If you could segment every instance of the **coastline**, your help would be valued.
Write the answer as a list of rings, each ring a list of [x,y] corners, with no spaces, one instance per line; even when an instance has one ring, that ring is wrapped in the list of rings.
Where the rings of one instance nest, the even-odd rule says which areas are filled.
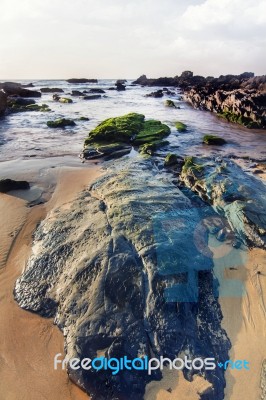
[[[63,335],[53,323],[53,319],[46,319],[24,310],[19,307],[13,297],[13,290],[16,278],[21,274],[31,250],[32,234],[37,224],[55,207],[61,207],[70,201],[92,181],[101,174],[99,167],[87,165],[87,168],[59,168],[55,175],[57,183],[53,194],[48,202],[31,208],[27,208],[27,201],[5,194],[0,194],[0,212],[4,227],[1,245],[7,260],[2,259],[1,279],[0,328],[1,368],[1,393],[5,400],[16,400],[19,396],[20,400],[33,400],[37,398],[41,400],[55,399],[60,400],[81,400],[89,399],[87,395],[73,383],[69,379],[66,371],[53,371],[53,358],[56,353],[64,353]]]

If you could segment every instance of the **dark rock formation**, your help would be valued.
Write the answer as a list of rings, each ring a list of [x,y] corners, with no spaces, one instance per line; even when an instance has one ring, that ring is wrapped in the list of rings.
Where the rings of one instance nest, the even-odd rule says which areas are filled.
[[[0,90],[3,90],[8,96],[11,95],[16,95],[22,97],[41,97],[41,92],[37,91],[30,90],[23,88],[24,87],[20,84],[11,82],[7,82],[3,83],[0,83]]]
[[[265,185],[255,178],[245,173],[233,162],[229,160],[221,160],[217,159],[213,161],[206,159],[188,157],[182,170],[181,178],[185,185],[197,193],[203,199],[211,204],[217,212],[226,217],[233,229],[241,240],[247,245],[266,248],[266,202]]]
[[[0,181],[0,192],[2,193],[6,193],[13,190],[22,190],[29,189],[30,187],[29,183],[26,181],[17,181],[10,179],[3,179],[1,180]]]
[[[73,90],[71,94],[73,96],[84,96],[84,92],[79,91],[77,90]]]
[[[60,88],[42,88],[39,90],[43,93],[64,93],[64,90]]]
[[[146,97],[160,98],[164,96],[163,90],[158,90],[154,92],[152,92],[146,95]]]
[[[222,316],[215,294],[217,284],[212,273],[212,263],[211,254],[205,255],[197,249],[193,237],[196,227],[211,210],[193,206],[188,198],[172,184],[170,174],[160,174],[151,161],[136,161],[131,159],[125,163],[116,161],[113,171],[98,179],[89,189],[85,190],[73,204],[56,214],[56,218],[47,217],[39,226],[35,234],[33,252],[25,271],[17,281],[14,292],[16,299],[21,307],[47,317],[55,316],[55,322],[65,335],[65,350],[68,357],[93,358],[100,352],[109,359],[127,356],[131,360],[136,357],[167,357],[173,360],[179,354],[187,354],[189,358],[213,357],[222,362],[228,359],[229,341],[220,324]],[[143,400],[146,384],[152,379],[160,379],[161,371],[154,371],[150,377],[146,371],[124,370],[113,376],[110,370],[72,370],[69,365],[68,371],[72,379],[85,389],[92,399],[103,400]],[[212,385],[212,391],[201,396],[201,400],[223,400],[225,387],[224,370],[217,367],[214,371],[202,369],[201,373]],[[184,273],[188,271],[197,278],[196,288],[193,280],[186,283],[189,294],[193,295],[194,301],[187,302],[183,296],[179,297],[178,286],[184,282]],[[198,370],[183,370],[186,379],[191,380]],[[207,233],[202,240],[208,240]]]
[[[203,143],[209,145],[222,145],[226,144],[226,143],[225,139],[222,138],[214,135],[210,135],[208,134],[209,135],[204,135],[203,139]]]
[[[164,77],[156,79],[150,79],[145,75],[141,75],[137,80],[132,83],[135,84],[146,86],[177,86],[177,79],[175,78],[170,78]]]
[[[0,116],[4,115],[7,107],[7,96],[4,92],[0,90]]]
[[[90,90],[89,88],[89,93],[95,93],[104,94],[105,92],[103,89],[99,88],[91,88]]]
[[[36,101],[32,99],[28,98],[24,98],[16,96],[9,96],[8,99],[7,103],[8,107],[8,111],[13,113],[18,112],[34,111],[47,112],[51,111],[51,110],[47,104],[36,104]]]
[[[253,73],[245,73],[238,76],[229,75],[220,77],[196,86],[190,89],[185,88],[185,93],[184,98],[196,108],[212,111],[231,122],[234,122],[242,124],[249,128],[266,128],[266,76],[258,77],[250,77]]]
[[[94,83],[98,83],[98,80],[97,79],[93,79],[79,78],[73,78],[66,80],[68,83],[75,84]]]
[[[117,82],[116,85],[116,90],[119,91],[125,91],[126,90],[126,86],[123,84],[119,82]]]

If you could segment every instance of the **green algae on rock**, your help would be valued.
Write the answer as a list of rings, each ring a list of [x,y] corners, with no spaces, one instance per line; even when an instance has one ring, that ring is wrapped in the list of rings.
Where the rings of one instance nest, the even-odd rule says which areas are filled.
[[[203,143],[209,145],[223,145],[227,143],[226,140],[220,137],[213,135],[205,135],[203,138]]]
[[[69,98],[65,98],[61,97],[59,100],[59,102],[67,104],[69,103],[73,103],[73,100]]]
[[[187,125],[179,121],[175,123],[175,125],[176,129],[180,132],[185,132],[187,129]]]
[[[203,168],[203,165],[197,164],[194,157],[190,156],[189,156],[185,158],[183,167],[182,168],[182,172],[186,173],[189,170],[191,170],[199,172],[199,173],[202,172]]]
[[[90,132],[84,143],[85,148],[83,157],[88,158],[88,146],[91,155],[92,147],[98,151],[100,145],[119,145],[121,152],[121,145],[129,152],[131,148],[129,145],[141,146],[140,150],[144,153],[149,154],[153,153],[158,148],[166,144],[166,142],[162,140],[171,133],[170,128],[166,125],[161,123],[160,121],[152,120],[145,121],[145,116],[137,113],[130,113],[123,116],[108,119],[99,124],[97,127]]]
[[[76,125],[74,121],[70,119],[61,118],[53,121],[47,121],[47,126],[51,128],[62,128],[68,126],[74,126]]]
[[[223,111],[225,112],[219,113],[218,112],[217,116],[227,120],[229,122],[237,123],[243,125],[248,128],[251,129],[261,128],[260,127],[260,125],[256,122],[251,119],[251,118],[228,111]]]
[[[165,102],[165,106],[170,107],[176,108],[176,107],[175,103],[171,100],[166,100]]]

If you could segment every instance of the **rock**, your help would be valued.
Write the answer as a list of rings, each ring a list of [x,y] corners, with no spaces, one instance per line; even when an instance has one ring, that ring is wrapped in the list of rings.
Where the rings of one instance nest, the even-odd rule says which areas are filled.
[[[187,129],[187,125],[179,121],[175,123],[175,125],[176,129],[180,132],[185,132]]]
[[[51,128],[63,128],[67,126],[74,126],[76,125],[74,121],[70,119],[61,118],[53,121],[47,121],[47,126]]]
[[[266,248],[266,220],[265,207],[266,203],[265,188],[264,184],[254,177],[243,172],[241,168],[232,161],[225,159],[220,163],[204,158],[200,158],[188,157],[185,161],[182,171],[181,178],[185,185],[197,193],[205,201],[213,205],[214,209],[220,214],[226,217],[231,227],[234,231],[239,239],[247,245],[257,247]]]
[[[169,107],[176,108],[176,107],[175,103],[171,100],[166,100],[164,104],[165,104],[165,106]]]
[[[146,75],[141,75],[137,80],[132,83],[144,86],[177,86],[177,79],[175,78],[162,77],[157,79],[148,79]]]
[[[164,162],[164,166],[166,167],[170,167],[176,165],[178,162],[178,158],[175,154],[169,153],[165,158]]]
[[[182,73],[180,77],[182,79],[191,79],[193,76],[193,72],[191,71],[186,71],[182,72]]]
[[[84,93],[80,91],[76,90],[73,90],[71,94],[73,96],[82,96],[83,98],[84,94]]]
[[[203,138],[203,143],[209,145],[223,145],[227,143],[223,138],[213,135],[205,135]]]
[[[75,78],[70,78],[72,79],[68,79],[67,82],[73,84],[77,84],[94,83],[98,83],[98,80],[97,79],[93,79],[79,78],[81,79]]]
[[[73,103],[73,100],[69,98],[61,97],[56,94],[53,95],[53,100],[63,103],[67,104],[69,103]]]
[[[251,77],[255,74],[249,73],[244,73],[238,76],[232,75],[221,76],[218,78],[213,78],[212,80],[200,83],[196,86],[185,88],[185,92],[184,99],[194,106],[194,107],[215,112],[218,116],[222,117],[228,121],[241,124],[249,128],[266,128],[266,76],[258,77]]]
[[[89,93],[96,93],[103,94],[106,92],[102,89],[98,88],[91,88],[90,90],[89,88]]]
[[[212,270],[212,260],[197,249],[193,236],[195,229],[207,214],[201,207],[195,208],[179,189],[172,184],[170,176],[161,175],[151,160],[119,160],[115,162],[112,169],[82,192],[76,200],[56,213],[56,219],[50,214],[38,227],[34,236],[33,252],[23,273],[16,283],[14,291],[15,299],[22,308],[45,316],[52,316],[64,334],[66,357],[95,358],[100,351],[107,359],[127,356],[131,360],[137,357],[167,357],[173,360],[179,354],[189,354],[190,359],[212,357],[223,361],[229,358],[230,341],[221,326],[222,315],[214,288],[218,285]],[[93,400],[143,400],[146,384],[163,376],[160,370],[155,371],[149,376],[146,371],[128,370],[124,369],[114,376],[110,370],[76,371],[67,366],[70,378],[85,390]],[[213,385],[212,398],[219,400],[224,398],[225,377],[223,368],[213,370],[182,371],[188,381],[197,374],[204,374],[205,379]],[[195,292],[196,302],[186,302],[183,296],[179,298],[178,288],[185,271],[191,271],[192,265],[196,268],[192,275],[197,277],[198,298],[192,281],[188,281],[188,293]],[[162,264],[162,256],[166,263]]]
[[[101,95],[92,95],[86,96],[88,95],[84,96],[83,94],[83,99],[86,100],[94,100],[102,98],[101,97]]]
[[[128,81],[125,79],[120,79],[116,81],[116,85],[123,84],[123,85]]]
[[[82,116],[77,120],[84,121],[88,121],[91,120],[87,117]]]
[[[39,90],[43,93],[64,93],[64,90],[60,88],[42,88]]]
[[[23,84],[21,85],[23,88],[34,87],[34,84],[33,83],[29,83],[27,84]]]
[[[146,97],[150,97],[159,98],[163,97],[164,94],[162,90],[158,90],[154,92],[152,92],[146,95]]]
[[[34,111],[47,112],[51,111],[51,110],[47,104],[36,104],[35,100],[31,99],[18,97],[14,96],[10,96],[8,99],[8,110],[11,112],[21,112]]]
[[[12,82],[7,82],[3,83],[0,83],[0,90],[3,90],[8,96],[11,95],[16,95],[22,97],[41,97],[41,92],[37,91],[30,90],[23,88],[21,84],[16,83]]]
[[[85,146],[84,155],[86,158],[86,149],[88,146],[91,152],[93,146],[97,152],[100,144],[101,145],[111,144],[115,146],[119,145],[120,147],[123,142],[125,148],[129,149],[128,145],[130,145],[130,150],[132,145],[140,146],[145,145],[153,145],[153,148],[157,148],[161,145],[164,145],[163,139],[170,134],[170,128],[159,121],[153,120],[145,121],[145,117],[141,114],[131,113],[120,117],[110,118],[104,121],[93,130],[89,134],[84,144]],[[145,150],[144,146],[141,150]]]
[[[0,192],[2,193],[6,193],[13,190],[22,190],[29,189],[30,187],[29,183],[26,181],[17,181],[10,179],[3,179],[1,180],[0,181]]]
[[[0,90],[0,116],[4,115],[7,107],[7,96],[4,92]]]
[[[126,90],[126,86],[121,83],[116,83],[116,90],[119,91],[125,91]]]

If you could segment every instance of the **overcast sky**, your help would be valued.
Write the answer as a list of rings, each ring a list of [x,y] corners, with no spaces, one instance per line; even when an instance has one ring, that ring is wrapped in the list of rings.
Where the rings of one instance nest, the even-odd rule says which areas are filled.
[[[190,69],[196,74],[216,76],[222,74],[252,71],[258,75],[266,73],[266,0],[71,0],[1,0],[0,23],[0,79],[23,79],[84,77],[91,78],[135,78],[144,73],[151,77],[179,75],[183,70]]]

